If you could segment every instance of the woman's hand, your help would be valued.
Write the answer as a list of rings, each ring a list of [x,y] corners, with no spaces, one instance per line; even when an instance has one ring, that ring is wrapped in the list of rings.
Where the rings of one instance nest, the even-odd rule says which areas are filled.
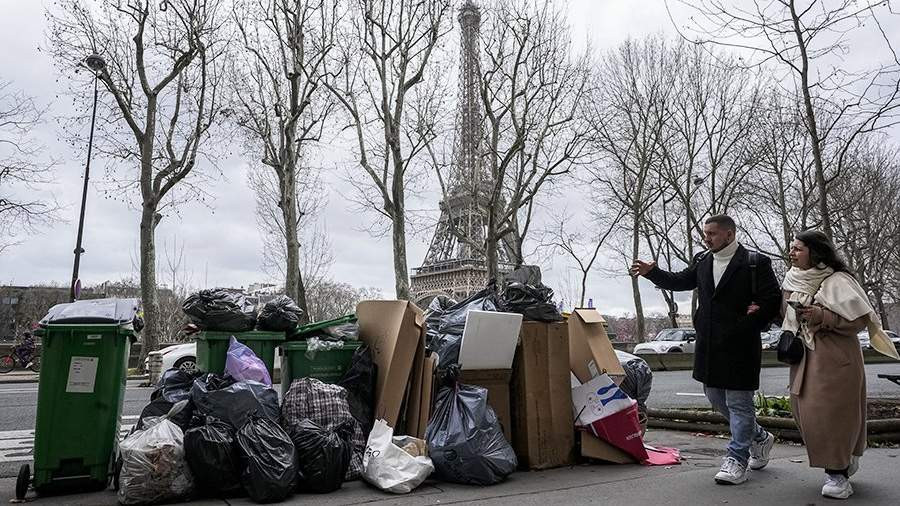
[[[804,320],[809,324],[818,325],[822,323],[824,315],[824,309],[818,306],[808,306],[798,312],[799,317]]]

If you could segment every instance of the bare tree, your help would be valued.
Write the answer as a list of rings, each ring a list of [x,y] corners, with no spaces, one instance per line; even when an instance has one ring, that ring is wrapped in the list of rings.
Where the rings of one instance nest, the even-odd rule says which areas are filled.
[[[321,139],[326,120],[334,110],[335,100],[323,84],[334,78],[326,69],[330,54],[335,47],[335,37],[340,16],[336,0],[243,0],[234,8],[234,17],[244,48],[234,66],[232,87],[239,111],[236,121],[247,138],[249,150],[274,172],[277,185],[274,192],[257,193],[257,197],[273,199],[281,216],[273,217],[285,245],[277,249],[284,252],[285,292],[307,313],[301,262],[300,230],[307,212],[314,206],[305,201],[316,196],[304,192],[310,168],[301,162],[307,147]]]
[[[587,93],[589,69],[587,54],[577,55],[573,49],[568,22],[561,10],[550,3],[527,0],[517,0],[510,2],[494,2],[488,11],[489,19],[482,32],[483,57],[478,84],[484,115],[487,197],[486,201],[487,219],[484,244],[470,244],[484,253],[490,279],[499,275],[500,249],[505,248],[512,256],[508,259],[517,267],[524,262],[522,247],[531,223],[536,199],[556,181],[586,159],[588,140],[581,107]],[[473,238],[459,237],[466,242]],[[446,196],[448,188],[442,184]]]
[[[354,313],[357,305],[361,300],[377,299],[381,298],[381,292],[374,288],[356,288],[348,284],[328,280],[309,286],[309,303],[311,319],[315,321],[327,320]]]
[[[565,255],[567,259],[575,263],[580,275],[579,296],[576,307],[585,307],[585,298],[588,278],[595,267],[597,261],[600,257],[600,252],[607,240],[615,230],[626,211],[623,206],[606,208],[601,214],[593,216],[592,225],[584,228],[572,227],[572,218],[568,216],[555,216],[550,221],[555,224],[543,232],[542,247],[548,249],[553,253]],[[598,232],[592,232],[596,227],[600,228]]]
[[[627,210],[618,231],[622,234],[621,254],[626,263],[640,255],[644,219],[663,193],[658,177],[667,131],[665,127],[666,105],[674,92],[674,81],[680,61],[670,59],[665,41],[659,37],[652,37],[640,42],[629,40],[604,55],[597,64],[590,100],[590,131],[592,146],[599,153],[597,163],[590,168],[590,177],[600,195]],[[637,325],[636,331],[640,341],[646,337],[642,299],[637,277],[631,279]]]
[[[36,228],[56,220],[59,206],[52,198],[38,198],[39,186],[52,183],[54,161],[43,157],[44,146],[33,138],[33,130],[42,123],[46,109],[38,105],[33,98],[13,88],[11,82],[0,80],[0,253],[17,242],[19,234],[33,232]]]
[[[350,11],[350,28],[341,37],[343,41],[338,63],[343,69],[337,85],[326,84],[346,112],[354,137],[355,153],[365,176],[351,176],[350,181],[358,191],[360,204],[376,212],[389,223],[392,242],[396,298],[409,299],[409,273],[406,250],[407,198],[408,185],[418,159],[435,136],[432,118],[422,114],[410,114],[410,110],[431,111],[428,106],[440,98],[438,90],[426,85],[426,73],[431,70],[435,51],[450,28],[450,0],[436,0],[425,2],[414,0],[352,0]]]
[[[828,173],[828,156],[825,152],[825,144],[835,128],[847,118],[852,125],[836,157],[842,159],[854,138],[863,133],[883,128],[893,123],[893,115],[900,106],[900,63],[878,18],[891,12],[890,2],[883,0],[825,0],[802,3],[796,0],[758,0],[735,2],[732,6],[721,0],[677,0],[693,12],[685,29],[697,35],[691,40],[701,44],[711,43],[748,51],[759,65],[777,65],[789,72],[798,93],[802,98],[804,124],[810,138],[818,195],[818,209],[823,230],[832,235],[832,212],[828,203],[828,184],[835,177]],[[844,62],[835,61],[849,52],[849,33],[867,25],[873,26],[884,40],[889,56],[887,62],[874,68],[854,71]],[[824,109],[831,110],[831,119],[826,121],[818,111]]]
[[[146,0],[105,0],[97,8],[80,0],[73,0],[61,8],[48,11],[50,51],[64,73],[78,83],[78,65],[90,54],[100,54],[107,63],[98,75],[113,104],[103,104],[105,110],[98,113],[97,150],[111,159],[123,173],[121,190],[138,189],[140,197],[140,285],[146,324],[142,354],[157,349],[160,337],[160,321],[157,295],[155,230],[167,211],[183,201],[197,199],[203,189],[189,184],[202,158],[211,159],[201,148],[222,115],[221,98],[226,33],[218,3],[205,0],[169,0],[157,3]]]

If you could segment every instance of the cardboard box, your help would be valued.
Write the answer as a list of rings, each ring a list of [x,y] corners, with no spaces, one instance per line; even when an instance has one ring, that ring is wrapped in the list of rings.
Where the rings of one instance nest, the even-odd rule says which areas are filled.
[[[392,427],[396,427],[401,414],[401,410],[414,367],[414,358],[420,349],[424,350],[424,314],[414,303],[404,301],[377,300],[359,302],[356,311],[358,319],[360,339],[370,346],[378,372],[376,387],[376,402],[374,415],[376,419],[384,419]]]
[[[624,379],[625,373],[608,338],[604,325],[605,321],[595,309],[575,309],[568,320],[570,363],[571,370],[581,383],[585,383],[605,371],[618,385]]]
[[[504,435],[508,441],[512,441],[512,429],[510,407],[510,381],[512,373],[511,369],[495,369],[491,370],[461,370],[459,381],[464,384],[476,385],[486,388],[488,392],[488,403],[493,409],[503,429]]]
[[[531,469],[547,469],[574,464],[575,442],[571,396],[568,332],[566,323],[525,322],[522,326],[519,345],[516,350],[511,386],[512,402],[513,444],[521,466]]]
[[[621,449],[617,448],[589,433],[584,431],[579,431],[580,436],[581,456],[618,464],[636,464],[637,460],[632,457]]]

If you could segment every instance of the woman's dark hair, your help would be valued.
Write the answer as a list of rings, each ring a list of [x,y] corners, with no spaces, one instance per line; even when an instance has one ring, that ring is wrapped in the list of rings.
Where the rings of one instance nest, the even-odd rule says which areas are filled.
[[[807,230],[796,234],[795,238],[803,243],[809,250],[810,262],[813,267],[823,264],[837,272],[848,272],[849,270],[845,262],[839,256],[836,248],[830,238],[825,234],[817,230]]]

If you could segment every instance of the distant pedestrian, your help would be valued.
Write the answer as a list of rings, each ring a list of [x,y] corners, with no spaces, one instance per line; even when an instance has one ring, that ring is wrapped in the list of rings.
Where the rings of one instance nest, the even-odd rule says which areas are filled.
[[[761,362],[761,333],[778,314],[781,293],[769,258],[754,251],[748,251],[736,241],[736,224],[729,216],[717,215],[707,219],[704,226],[704,241],[709,250],[695,256],[688,268],[676,273],[661,270],[655,263],[635,260],[631,270],[632,275],[644,276],[662,289],[679,291],[698,290],[698,307],[693,319],[697,337],[694,355],[693,378],[704,384],[704,392],[714,408],[729,420],[731,437],[721,469],[715,476],[716,483],[737,484],[747,481],[751,469],[761,469],[768,464],[770,452],[774,444],[774,437],[757,424],[753,399],[758,386]]]
[[[882,330],[880,321],[865,292],[839,257],[831,240],[820,231],[806,231],[796,235],[789,252],[792,267],[784,278],[783,330],[794,332],[804,343],[803,358],[790,368],[790,394],[792,411],[806,445],[810,467],[824,468],[826,475],[822,496],[844,500],[854,493],[849,478],[858,470],[858,462],[866,447],[866,384],[863,358],[857,334],[867,328],[872,344],[883,353],[896,357],[897,353],[892,343]]]

